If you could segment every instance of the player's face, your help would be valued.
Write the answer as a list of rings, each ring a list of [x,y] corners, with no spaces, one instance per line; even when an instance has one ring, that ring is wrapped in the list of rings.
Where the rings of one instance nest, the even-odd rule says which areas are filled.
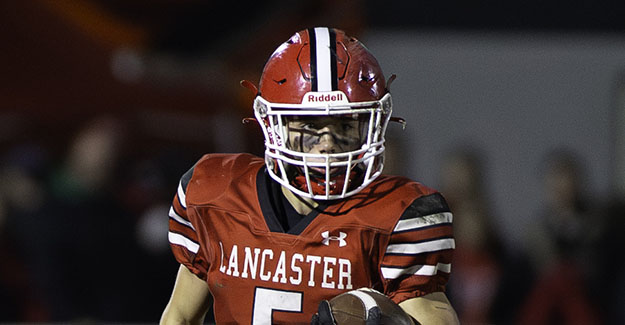
[[[305,153],[320,154],[329,154],[347,152],[360,149],[364,141],[363,136],[367,123],[366,118],[355,115],[335,115],[333,116],[300,116],[294,117],[287,122],[288,130],[289,147],[293,150]]]

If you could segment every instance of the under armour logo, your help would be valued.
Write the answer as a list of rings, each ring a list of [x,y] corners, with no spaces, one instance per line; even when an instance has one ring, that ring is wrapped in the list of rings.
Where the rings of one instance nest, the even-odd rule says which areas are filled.
[[[345,239],[347,236],[347,234],[343,232],[339,232],[339,236],[331,236],[329,235],[329,231],[325,231],[321,233],[322,238],[323,236],[322,244],[323,244],[327,246],[329,245],[330,240],[335,240],[339,241],[339,247],[342,247],[347,245],[347,243]]]

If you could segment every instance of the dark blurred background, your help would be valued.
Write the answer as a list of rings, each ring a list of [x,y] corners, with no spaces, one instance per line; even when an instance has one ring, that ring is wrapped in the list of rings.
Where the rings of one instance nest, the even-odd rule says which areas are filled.
[[[579,1],[564,4],[554,1],[286,1],[222,2],[191,0],[0,0],[0,322],[156,323],[171,293],[178,266],[169,250],[167,239],[168,208],[180,177],[205,152],[249,152],[262,155],[262,136],[255,124],[241,124],[243,118],[252,116],[253,94],[238,85],[243,78],[257,83],[264,63],[274,49],[297,30],[322,25],[338,27],[361,39],[378,57],[386,73],[400,75],[393,85],[396,114],[408,119],[408,129],[390,128],[387,173],[403,174],[442,190],[455,214],[457,250],[448,294],[464,323],[599,324],[625,323],[625,270],[622,262],[625,180],[625,1]]]

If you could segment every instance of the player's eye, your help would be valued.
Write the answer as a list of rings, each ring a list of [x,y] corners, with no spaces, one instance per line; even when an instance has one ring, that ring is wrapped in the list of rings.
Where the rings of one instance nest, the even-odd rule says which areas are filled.
[[[344,123],[340,126],[342,126],[342,130],[345,131],[349,131],[355,128],[354,127],[351,123]]]

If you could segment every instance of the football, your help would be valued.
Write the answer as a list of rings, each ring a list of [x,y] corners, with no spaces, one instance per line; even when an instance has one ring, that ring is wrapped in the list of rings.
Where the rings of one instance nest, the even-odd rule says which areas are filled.
[[[335,297],[329,301],[330,308],[336,324],[365,324],[369,315],[369,311],[375,307],[379,307],[379,319],[378,324],[389,324],[414,325],[413,319],[398,305],[385,295],[373,289],[367,288],[362,288],[346,292]]]

